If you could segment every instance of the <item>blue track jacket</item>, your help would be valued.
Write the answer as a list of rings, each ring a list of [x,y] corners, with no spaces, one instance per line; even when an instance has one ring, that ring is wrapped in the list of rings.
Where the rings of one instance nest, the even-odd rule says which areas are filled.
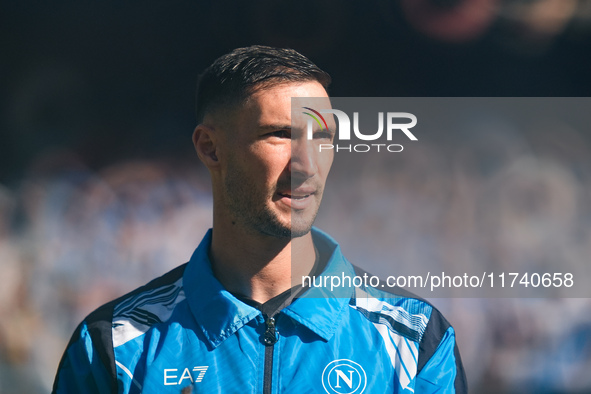
[[[89,315],[78,327],[64,353],[54,383],[53,393],[265,393],[327,393],[331,394],[392,393],[467,393],[465,376],[456,344],[454,330],[439,312],[425,301],[406,293],[395,294],[371,287],[342,287],[332,294],[326,289],[313,286],[272,318],[265,316],[257,309],[242,302],[226,291],[213,275],[208,257],[212,234],[209,230],[188,263],[177,268],[130,293],[101,307]],[[330,257],[322,275],[353,276],[362,274],[343,257],[337,243],[319,230],[312,229],[316,248]]]

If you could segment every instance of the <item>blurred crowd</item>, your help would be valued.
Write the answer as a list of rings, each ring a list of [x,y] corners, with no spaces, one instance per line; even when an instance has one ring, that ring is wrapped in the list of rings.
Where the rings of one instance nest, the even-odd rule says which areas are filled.
[[[165,163],[135,161],[117,164],[97,172],[86,169],[82,162],[64,152],[54,152],[37,163],[36,173],[25,179],[16,191],[5,188],[0,190],[0,255],[4,285],[0,290],[0,387],[1,393],[48,392],[59,358],[73,329],[94,308],[139,286],[188,260],[194,248],[211,224],[211,198],[209,184],[199,172],[185,168],[174,168]]]
[[[402,268],[441,270],[446,264],[466,270],[556,267],[568,259],[587,264],[591,255],[591,149],[580,132],[555,124],[550,134],[538,129],[532,135],[501,125],[488,125],[496,130],[481,130],[446,143],[424,140],[412,154],[383,155],[378,159],[368,157],[364,166],[337,155],[317,224],[340,241],[348,259],[380,275],[390,275]],[[50,153],[39,159],[17,188],[0,187],[0,257],[3,281],[0,294],[0,393],[47,392],[69,336],[83,317],[97,307],[186,261],[211,223],[210,179],[196,160],[182,163],[164,160],[121,162],[94,172],[87,168],[82,160],[64,151]],[[471,387],[475,393],[573,393],[591,391],[591,299],[556,298],[552,299],[449,298],[433,300],[455,326]],[[560,138],[552,137],[560,126]]]
[[[400,0],[401,7],[407,19],[414,28],[426,35],[439,40],[458,43],[477,39],[492,30],[500,44],[509,49],[522,53],[535,54],[546,50],[562,35],[576,36],[589,33],[589,23],[591,19],[591,1],[587,0],[420,0]]]

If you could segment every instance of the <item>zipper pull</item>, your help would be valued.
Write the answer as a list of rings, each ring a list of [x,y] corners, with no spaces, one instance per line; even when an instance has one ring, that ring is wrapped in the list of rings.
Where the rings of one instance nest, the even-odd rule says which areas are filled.
[[[266,330],[263,336],[263,343],[267,346],[271,346],[275,344],[278,340],[278,334],[275,327],[275,318],[273,317],[267,317],[266,321],[265,319]]]

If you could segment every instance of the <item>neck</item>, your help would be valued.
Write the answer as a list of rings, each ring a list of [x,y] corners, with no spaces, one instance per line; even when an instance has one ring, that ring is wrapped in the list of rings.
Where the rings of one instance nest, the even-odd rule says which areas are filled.
[[[300,283],[302,275],[307,275],[313,267],[316,257],[311,232],[300,238],[285,238],[275,237],[243,230],[237,225],[229,223],[225,225],[214,220],[210,257],[214,275],[228,291],[246,296],[258,302],[262,303]]]

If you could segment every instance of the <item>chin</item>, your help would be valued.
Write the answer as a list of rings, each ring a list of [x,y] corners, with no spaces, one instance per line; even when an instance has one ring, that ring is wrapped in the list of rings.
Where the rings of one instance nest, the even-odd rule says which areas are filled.
[[[268,210],[261,215],[257,216],[255,221],[251,223],[260,233],[277,238],[298,238],[307,235],[311,230],[314,219],[310,220],[310,217],[306,215],[306,218],[300,216],[294,220],[293,214],[289,215],[279,215],[276,213],[273,214]]]
[[[278,238],[298,238],[307,235],[311,230],[312,225],[301,224],[294,227],[290,224],[284,225],[277,223],[271,224],[269,223],[258,230],[265,235],[267,235]]]
[[[294,238],[298,238],[307,235],[311,230],[313,223],[314,222],[302,223],[293,223],[293,221],[290,227],[291,227],[291,237]]]
[[[304,228],[300,226],[296,228],[289,226],[286,227],[282,226],[280,227],[276,227],[272,229],[268,228],[263,232],[269,235],[279,238],[298,238],[307,235],[311,230],[311,226],[306,227]]]
[[[292,230],[291,233],[291,238],[298,238],[308,234],[310,232],[311,228],[311,225],[309,228],[300,230]]]

